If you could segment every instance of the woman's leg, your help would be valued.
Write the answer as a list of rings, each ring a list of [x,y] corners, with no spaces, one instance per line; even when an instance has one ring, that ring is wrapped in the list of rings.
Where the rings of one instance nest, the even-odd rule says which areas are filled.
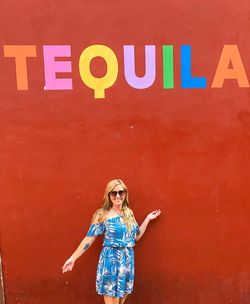
[[[127,298],[127,293],[124,297],[119,299],[119,304],[121,304],[125,303],[125,299]]]
[[[104,296],[104,303],[107,304],[119,304],[119,298],[108,296]]]

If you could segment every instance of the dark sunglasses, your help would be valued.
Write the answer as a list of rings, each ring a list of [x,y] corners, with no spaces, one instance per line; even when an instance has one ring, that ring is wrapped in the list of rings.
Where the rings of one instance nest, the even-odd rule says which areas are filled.
[[[112,197],[116,197],[118,193],[120,197],[121,196],[125,195],[126,191],[127,190],[120,190],[118,191],[111,191],[110,194]]]

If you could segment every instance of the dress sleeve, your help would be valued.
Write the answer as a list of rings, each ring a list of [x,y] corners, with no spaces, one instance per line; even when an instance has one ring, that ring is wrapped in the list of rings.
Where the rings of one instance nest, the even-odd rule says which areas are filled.
[[[139,235],[140,233],[140,229],[138,223],[136,226],[136,235]]]
[[[105,231],[105,226],[103,222],[101,223],[91,224],[91,225],[87,233],[87,236],[97,236],[103,234]]]

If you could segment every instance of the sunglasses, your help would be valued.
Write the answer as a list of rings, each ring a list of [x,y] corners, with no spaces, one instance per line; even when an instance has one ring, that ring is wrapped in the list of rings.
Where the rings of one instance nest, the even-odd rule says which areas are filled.
[[[126,191],[127,190],[120,190],[118,191],[112,191],[109,193],[112,197],[116,197],[118,193],[120,197],[121,196],[125,195]]]

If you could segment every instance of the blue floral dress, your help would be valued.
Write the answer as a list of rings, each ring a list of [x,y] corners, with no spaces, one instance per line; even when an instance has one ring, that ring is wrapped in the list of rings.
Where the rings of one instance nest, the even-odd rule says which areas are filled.
[[[96,290],[98,294],[116,297],[123,297],[124,295],[132,293],[134,282],[134,253],[133,248],[135,245],[135,236],[140,233],[139,227],[137,224],[133,226],[133,229],[128,233],[126,225],[123,221],[121,216],[118,216],[108,219],[103,222],[91,225],[87,234],[87,236],[95,236],[104,234],[103,248],[100,254],[97,270],[96,281]]]

